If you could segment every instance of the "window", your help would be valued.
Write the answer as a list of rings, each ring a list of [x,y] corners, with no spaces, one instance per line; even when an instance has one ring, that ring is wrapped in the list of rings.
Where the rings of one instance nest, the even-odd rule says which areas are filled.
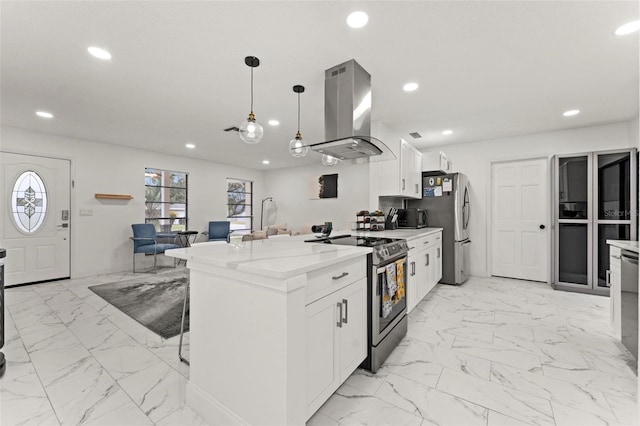
[[[247,234],[251,232],[253,227],[253,203],[252,192],[253,182],[247,180],[227,178],[227,201],[228,211],[227,218],[231,223],[230,229],[239,234]]]
[[[154,224],[157,231],[164,232],[188,230],[188,174],[184,172],[171,171],[149,168],[145,168],[145,222]]]
[[[47,207],[47,192],[43,181],[38,174],[33,171],[25,171],[16,180],[13,187],[11,198],[12,212],[14,221],[20,231],[29,234],[35,233],[43,223],[45,218]]]

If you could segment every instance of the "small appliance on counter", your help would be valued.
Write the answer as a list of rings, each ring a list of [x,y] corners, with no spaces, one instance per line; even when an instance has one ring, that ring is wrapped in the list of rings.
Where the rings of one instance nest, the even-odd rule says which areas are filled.
[[[427,221],[427,211],[423,209],[415,208],[409,208],[405,209],[398,209],[398,228],[410,228],[417,229],[424,228],[428,226]]]
[[[392,230],[399,228],[398,227],[398,208],[393,208],[393,206],[390,210],[385,222],[385,229]]]

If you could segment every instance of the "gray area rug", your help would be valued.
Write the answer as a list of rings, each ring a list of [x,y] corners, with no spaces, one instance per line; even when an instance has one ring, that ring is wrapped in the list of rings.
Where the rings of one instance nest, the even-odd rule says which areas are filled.
[[[144,276],[129,280],[103,284],[89,287],[93,292],[149,329],[166,339],[179,335],[180,330],[185,291],[189,276],[188,269],[151,276]],[[185,332],[189,330],[189,302],[187,306],[185,322]]]

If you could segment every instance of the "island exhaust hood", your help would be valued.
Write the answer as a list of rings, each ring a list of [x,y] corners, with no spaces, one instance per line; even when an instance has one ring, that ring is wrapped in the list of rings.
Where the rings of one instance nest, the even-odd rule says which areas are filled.
[[[371,136],[371,75],[353,59],[325,71],[325,142],[309,144],[311,150],[343,160],[353,160],[357,163],[368,162],[370,157],[375,157],[377,161],[396,158],[389,148],[381,141]]]

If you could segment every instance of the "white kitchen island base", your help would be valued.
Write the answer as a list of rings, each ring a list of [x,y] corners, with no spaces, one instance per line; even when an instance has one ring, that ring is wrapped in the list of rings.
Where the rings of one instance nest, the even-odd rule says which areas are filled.
[[[190,377],[187,387],[186,403],[211,424],[302,425],[324,401],[317,398],[318,393],[326,400],[366,356],[366,257],[370,249],[309,244],[297,241],[277,242],[255,241],[234,245],[202,245],[171,251],[170,255],[187,259],[190,270]],[[311,336],[307,323],[307,306],[342,294],[345,288],[356,289],[360,299],[352,301],[350,322],[343,321],[342,299],[331,303],[332,310],[325,319],[327,328],[314,322],[312,330],[321,330],[322,335]],[[332,352],[329,360],[308,353],[310,339],[326,339],[330,339],[322,348],[335,343],[337,352]],[[321,376],[307,360],[314,359],[322,361],[326,377]],[[348,374],[340,365],[340,351],[349,355]],[[340,347],[340,335],[347,339]],[[310,392],[317,397],[308,402]]]

